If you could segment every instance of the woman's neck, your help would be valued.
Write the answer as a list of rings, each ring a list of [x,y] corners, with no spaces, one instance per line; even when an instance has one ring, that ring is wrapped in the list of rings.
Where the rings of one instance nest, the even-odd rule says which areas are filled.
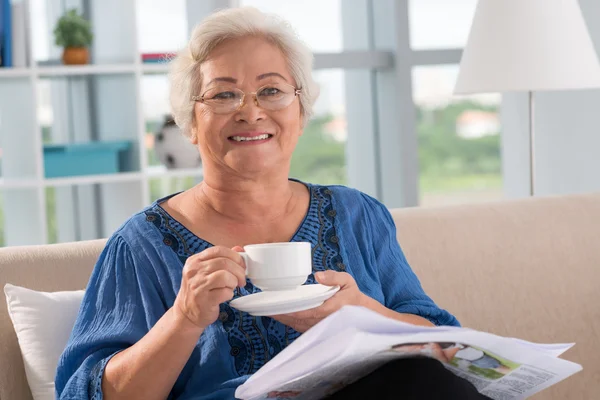
[[[245,177],[222,177],[206,176],[203,182],[196,186],[192,191],[194,203],[205,210],[218,214],[221,218],[225,218],[233,222],[238,222],[246,224],[261,224],[268,221],[275,221],[290,213],[295,207],[298,198],[294,194],[294,186],[288,179],[287,174],[277,174],[278,176],[261,177],[257,179],[249,179]]]

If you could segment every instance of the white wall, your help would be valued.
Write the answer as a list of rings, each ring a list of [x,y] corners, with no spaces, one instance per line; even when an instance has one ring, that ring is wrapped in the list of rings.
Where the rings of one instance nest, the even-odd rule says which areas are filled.
[[[535,133],[536,168],[535,195],[565,194],[600,191],[600,89],[588,90],[552,92],[539,92],[535,94]],[[522,94],[508,94],[504,96],[503,109],[503,167],[506,197],[520,197],[527,196],[529,192],[529,178],[527,120],[527,97]],[[597,51],[600,55],[600,0],[578,0]]]

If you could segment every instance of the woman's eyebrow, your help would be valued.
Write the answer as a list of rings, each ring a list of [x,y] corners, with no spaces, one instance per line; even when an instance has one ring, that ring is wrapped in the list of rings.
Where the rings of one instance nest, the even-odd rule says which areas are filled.
[[[235,84],[237,83],[237,79],[236,79],[232,77],[218,77],[213,79],[209,82],[208,82],[206,86],[207,86],[215,82],[227,82]]]
[[[287,82],[287,79],[280,74],[276,72],[270,72],[268,73],[262,74],[258,76],[257,76],[256,80],[258,81],[266,78],[274,76],[279,77]]]

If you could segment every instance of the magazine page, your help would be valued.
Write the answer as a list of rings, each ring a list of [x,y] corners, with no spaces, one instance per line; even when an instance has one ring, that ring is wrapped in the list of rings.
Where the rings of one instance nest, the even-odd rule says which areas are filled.
[[[541,344],[529,342],[521,339],[515,338],[510,338],[513,340],[521,344],[532,347],[538,350],[543,351],[555,357],[558,357],[568,350],[573,347],[575,343],[568,343],[564,344],[560,343],[556,344]]]
[[[346,307],[326,324],[321,323],[329,329],[310,330],[263,367],[235,392],[237,398],[250,400],[272,398],[320,399],[359,379],[392,359],[419,355],[437,358],[452,372],[472,382],[479,391],[494,400],[523,399],[581,370],[580,365],[554,357],[572,345],[541,345],[462,328],[423,328],[401,323],[394,328],[394,321],[368,310],[355,307]],[[316,332],[321,337],[317,338],[308,334]],[[342,324],[340,316],[350,321]],[[293,355],[285,354],[290,348]]]
[[[291,360],[295,360],[299,354],[329,339],[334,335],[349,329],[355,329],[362,332],[381,333],[393,333],[398,334],[428,331],[431,329],[444,330],[464,329],[450,326],[438,327],[434,328],[417,326],[388,318],[362,307],[350,306],[345,306],[319,323],[303,334],[291,344],[274,359],[263,366],[260,370],[261,374],[266,374],[276,369],[281,365]]]
[[[411,342],[401,341],[389,334],[387,338],[371,335],[367,340],[375,340],[392,344],[388,351],[401,352],[405,356],[419,354],[435,358],[443,362],[445,367],[457,375],[469,381],[483,394],[495,400],[515,400],[524,399],[568,377],[582,369],[578,364],[557,358],[546,350],[541,350],[519,344],[511,340],[481,332],[471,331],[469,332],[450,332],[434,334],[421,334],[411,338]]]
[[[278,369],[276,375],[259,376],[239,389],[235,396],[243,399],[294,398],[299,400],[322,398],[359,379],[390,360],[405,357],[424,356],[436,358],[455,374],[470,381],[483,394],[497,400],[526,398],[566,378],[582,368],[577,364],[556,358],[546,352],[520,346],[509,339],[474,331],[426,333],[407,335],[381,335],[348,330],[345,335],[332,338],[330,350],[327,341],[293,362]],[[337,353],[336,357],[320,357],[324,354]],[[297,365],[302,367],[294,372]]]
[[[367,375],[391,360],[399,357],[398,354],[375,353],[368,358],[359,361],[353,358],[346,358],[342,357],[320,367],[317,371],[313,371],[284,384],[278,387],[270,386],[267,390],[261,391],[254,396],[246,397],[235,397],[246,399],[256,400],[269,399],[277,399],[292,398],[296,400],[309,400],[322,399],[336,392],[346,386]]]
[[[305,352],[299,353],[295,359],[286,363],[280,364],[276,370],[266,373],[261,369],[236,391],[236,398],[248,400],[279,398],[293,398],[297,400],[318,399],[325,397],[374,370],[388,361],[396,358],[398,354],[387,354],[378,350],[385,350],[387,346],[382,347],[370,348],[360,344],[363,339],[363,333],[353,329],[349,329],[322,342]]]

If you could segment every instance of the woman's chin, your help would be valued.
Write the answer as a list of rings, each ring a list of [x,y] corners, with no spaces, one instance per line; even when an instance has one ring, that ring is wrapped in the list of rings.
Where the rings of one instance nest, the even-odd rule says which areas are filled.
[[[239,175],[247,177],[257,177],[261,175],[270,175],[273,173],[277,173],[288,167],[285,163],[277,163],[272,160],[269,162],[264,162],[268,160],[259,160],[255,159],[244,161],[240,160],[237,162],[229,164],[232,170],[236,171]]]

